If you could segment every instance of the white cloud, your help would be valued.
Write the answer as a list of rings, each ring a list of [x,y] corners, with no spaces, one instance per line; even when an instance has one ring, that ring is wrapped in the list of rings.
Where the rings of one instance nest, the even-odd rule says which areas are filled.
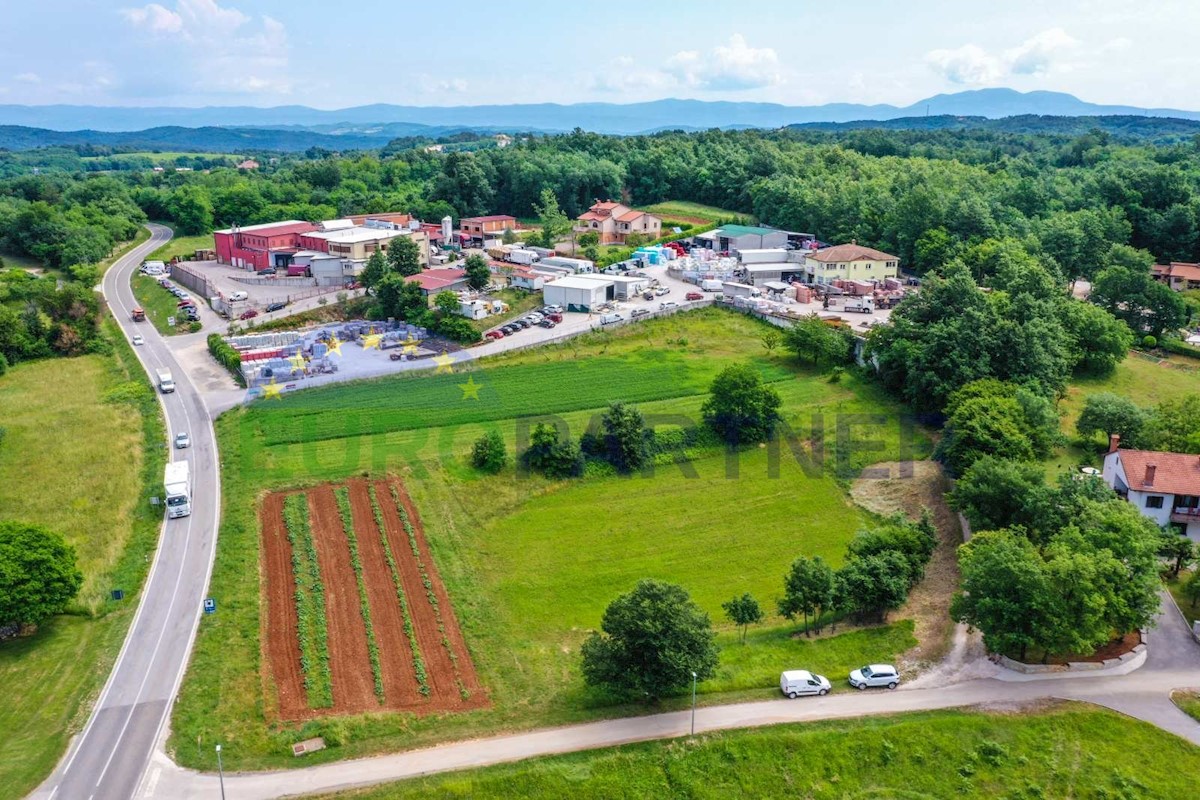
[[[761,88],[778,84],[782,81],[779,69],[779,60],[774,48],[752,48],[741,34],[733,34],[727,44],[715,46],[706,55],[694,50],[680,51],[668,60],[664,69],[684,85],[697,88],[716,91],[738,91]]]
[[[628,55],[623,55],[612,59],[600,73],[591,76],[590,87],[598,91],[622,94],[642,90],[667,88],[675,83],[674,77],[656,68],[647,68]]]
[[[37,84],[41,82],[41,78],[38,74],[31,72],[24,72],[14,76],[14,80],[21,83],[32,84]]]
[[[155,3],[138,8],[123,9],[120,13],[134,28],[186,43],[188,47],[173,51],[174,66],[191,77],[191,91],[252,94],[289,92],[292,86],[288,76],[288,43],[285,26],[270,16],[262,15],[256,20],[236,8],[220,6],[215,0],[177,0],[173,10]]]
[[[936,72],[953,83],[968,85],[983,85],[993,83],[1014,75],[1044,75],[1061,62],[1062,57],[1077,49],[1080,43],[1061,28],[1052,28],[1037,34],[1019,45],[995,55],[975,44],[967,44],[955,49],[935,49],[926,54],[925,63]]]

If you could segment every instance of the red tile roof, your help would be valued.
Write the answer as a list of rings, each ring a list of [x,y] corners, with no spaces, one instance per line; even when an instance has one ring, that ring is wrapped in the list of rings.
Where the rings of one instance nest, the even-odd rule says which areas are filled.
[[[621,222],[632,222],[647,214],[646,212],[631,210],[617,217],[617,220]]]
[[[1156,276],[1168,277],[1174,279],[1179,279],[1196,281],[1200,281],[1200,264],[1180,262],[1172,262],[1168,265],[1153,265],[1152,270]]]
[[[465,270],[456,268],[445,268],[443,269],[431,269],[410,277],[406,280],[419,284],[426,292],[433,292],[442,290],[455,283],[463,281],[465,274]]]
[[[1125,449],[1119,449],[1117,454],[1123,468],[1129,488],[1136,491],[1157,492],[1168,494],[1200,495],[1200,455]],[[1147,468],[1153,466],[1152,483],[1146,484]]]
[[[878,250],[852,243],[828,247],[806,253],[805,257],[819,262],[846,262],[863,260],[880,261],[898,261],[898,257]]]

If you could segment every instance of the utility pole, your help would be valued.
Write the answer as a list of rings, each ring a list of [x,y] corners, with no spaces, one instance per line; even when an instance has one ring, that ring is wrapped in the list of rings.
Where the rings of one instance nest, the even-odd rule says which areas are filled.
[[[691,726],[691,735],[694,736],[695,732],[696,695],[697,672],[692,671],[693,684],[692,689],[692,703]]]
[[[223,768],[221,754],[222,749],[220,744],[216,744],[215,749],[218,762],[220,788],[221,800],[225,800],[225,794],[223,782]]]

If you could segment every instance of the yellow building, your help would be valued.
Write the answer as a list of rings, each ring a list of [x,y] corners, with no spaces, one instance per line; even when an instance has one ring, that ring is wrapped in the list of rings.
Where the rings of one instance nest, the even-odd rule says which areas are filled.
[[[882,281],[887,278],[899,278],[899,261],[897,256],[857,244],[853,242],[805,253],[805,281],[814,284],[830,284],[835,280]]]

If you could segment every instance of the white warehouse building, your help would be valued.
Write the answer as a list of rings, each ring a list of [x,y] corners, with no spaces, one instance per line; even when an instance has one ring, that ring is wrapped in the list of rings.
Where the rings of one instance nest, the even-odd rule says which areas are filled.
[[[568,311],[583,312],[593,311],[599,306],[615,299],[615,285],[613,280],[570,276],[545,283],[543,287],[543,298],[546,305],[559,305]]]

